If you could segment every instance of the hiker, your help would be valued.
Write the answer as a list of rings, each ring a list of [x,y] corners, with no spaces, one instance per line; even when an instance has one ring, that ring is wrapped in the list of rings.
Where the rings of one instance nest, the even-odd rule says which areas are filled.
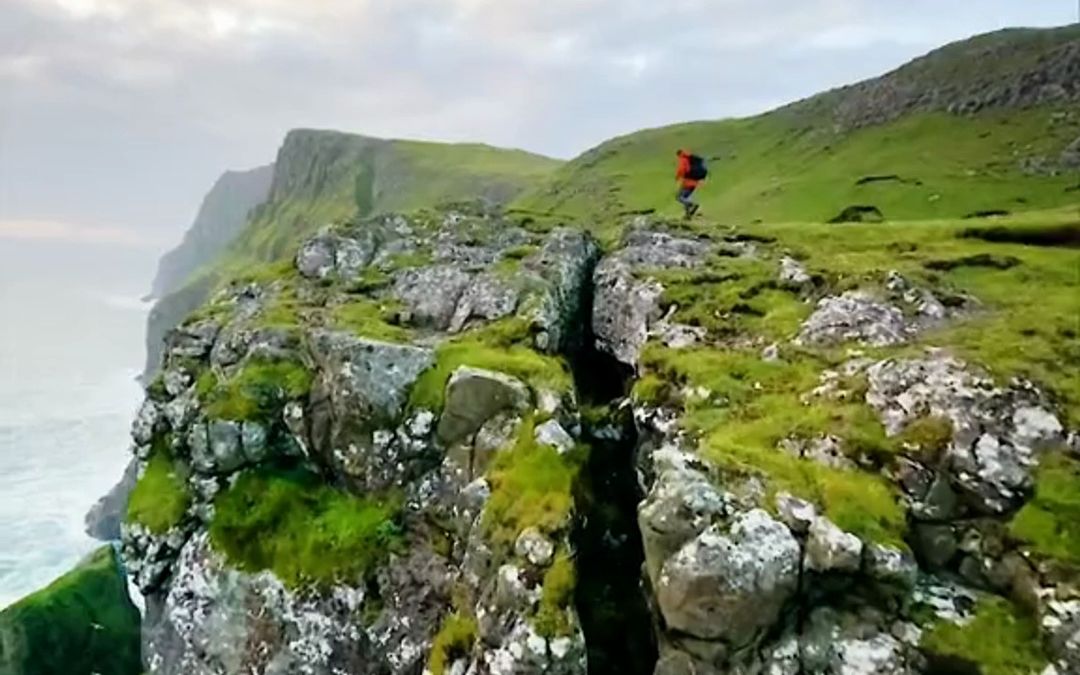
[[[700,181],[705,179],[708,173],[704,160],[700,156],[689,153],[682,149],[676,151],[677,161],[676,178],[679,182],[679,188],[676,199],[685,208],[685,215],[688,219],[698,212],[699,205],[690,200]]]

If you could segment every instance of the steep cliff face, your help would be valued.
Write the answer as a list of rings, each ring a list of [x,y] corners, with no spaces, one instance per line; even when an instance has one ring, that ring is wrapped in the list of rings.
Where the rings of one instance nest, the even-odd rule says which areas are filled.
[[[159,366],[165,334],[205,300],[209,291],[221,280],[246,265],[266,263],[280,258],[301,240],[329,222],[393,210],[410,210],[455,200],[480,198],[500,204],[546,177],[560,162],[520,151],[475,144],[449,144],[379,139],[334,131],[294,130],[287,135],[272,166],[241,174],[226,174],[208,196],[200,215],[181,247],[165,259],[154,288],[165,291],[148,318],[146,376],[152,375]]]
[[[228,171],[219,178],[204,199],[191,226],[178,246],[163,256],[152,284],[151,293],[155,298],[160,298],[180,288],[199,267],[212,261],[239,232],[247,222],[250,211],[267,199],[274,173],[272,164],[245,171]]]

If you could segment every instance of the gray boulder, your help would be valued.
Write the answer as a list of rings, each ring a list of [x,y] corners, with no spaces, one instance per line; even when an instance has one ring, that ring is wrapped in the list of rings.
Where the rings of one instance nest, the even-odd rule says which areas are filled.
[[[850,291],[839,296],[827,297],[818,302],[817,308],[803,324],[795,343],[799,345],[826,345],[855,341],[874,346],[883,346],[901,343],[907,340],[912,333],[912,329],[907,323],[902,311],[894,306],[880,302],[866,292]]]
[[[439,440],[448,445],[475,433],[490,419],[503,410],[524,410],[529,407],[532,398],[529,388],[519,380],[501,373],[464,366],[454,371],[446,387],[445,405],[437,427]]]
[[[680,267],[691,267],[702,262],[711,250],[707,242],[676,237],[666,233],[644,230],[632,230],[624,239],[622,248],[601,260],[594,274],[594,302],[592,325],[598,347],[628,365],[636,365],[640,351],[648,338],[651,326],[662,318],[659,303],[664,288],[657,281],[638,277],[638,271]]]
[[[711,526],[686,545],[663,565],[656,589],[656,600],[668,628],[699,638],[724,641],[739,647],[752,644],[777,622],[787,602],[794,594],[798,584],[800,545],[784,525],[774,520],[763,510],[756,509],[737,516],[729,532],[725,534],[718,526]]]
[[[470,319],[475,318],[493,320],[511,315],[517,307],[521,289],[514,282],[495,274],[485,273],[474,276],[457,301],[447,328],[451,333],[461,331]]]
[[[868,385],[866,401],[878,414],[889,435],[899,434],[913,421],[928,416],[948,420],[952,428],[952,440],[946,453],[949,482],[963,492],[968,504],[979,511],[994,514],[1004,513],[1021,503],[1032,487],[1032,470],[1041,451],[1061,443],[1064,438],[1064,428],[1044,402],[1045,397],[1031,385],[1016,381],[1006,388],[998,388],[990,378],[940,351],[931,351],[924,358],[887,360],[872,365],[867,371]]]
[[[246,672],[283,674],[328,675],[347,671],[361,675],[390,672],[386,666],[355,619],[366,596],[362,589],[339,585],[321,593],[294,594],[269,572],[250,574],[231,569],[212,548],[205,533],[194,536],[181,550],[169,588],[157,612],[149,613],[144,628],[144,656],[159,675],[215,675]]]
[[[308,450],[310,455],[351,485],[360,490],[375,490],[397,485],[429,467],[428,447],[422,443],[413,443],[392,432],[398,425],[408,399],[408,392],[421,373],[435,363],[433,352],[424,348],[375,341],[340,332],[318,331],[311,335],[311,351],[319,368],[312,389],[309,408],[304,415],[308,433]]]
[[[824,517],[818,517],[810,526],[806,543],[805,560],[805,567],[811,571],[853,573],[859,571],[862,557],[863,543],[857,536],[845,532]]]
[[[455,265],[440,264],[416,269],[403,270],[394,276],[393,295],[406,306],[408,322],[418,326],[442,330],[449,328],[456,311],[458,303],[473,278],[470,274]]]
[[[534,292],[522,313],[534,324],[536,348],[551,353],[568,352],[580,345],[584,332],[581,325],[589,318],[582,316],[585,310],[584,301],[600,249],[594,238],[587,233],[567,228],[558,228],[547,235],[539,251],[524,261],[524,268],[544,281]]]

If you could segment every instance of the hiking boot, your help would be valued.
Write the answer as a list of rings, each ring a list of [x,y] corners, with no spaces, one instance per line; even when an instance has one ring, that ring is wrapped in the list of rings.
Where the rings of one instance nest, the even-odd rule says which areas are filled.
[[[691,217],[698,213],[699,209],[700,209],[700,205],[695,203],[690,205],[687,210],[687,217]]]

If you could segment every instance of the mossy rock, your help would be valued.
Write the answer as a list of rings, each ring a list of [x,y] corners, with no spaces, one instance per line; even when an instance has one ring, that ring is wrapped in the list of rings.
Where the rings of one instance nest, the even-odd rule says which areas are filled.
[[[140,652],[140,615],[127,594],[127,588],[115,551],[110,547],[103,547],[84,560],[74,569],[47,586],[0,612],[0,674],[9,675],[134,675],[142,672]]]

